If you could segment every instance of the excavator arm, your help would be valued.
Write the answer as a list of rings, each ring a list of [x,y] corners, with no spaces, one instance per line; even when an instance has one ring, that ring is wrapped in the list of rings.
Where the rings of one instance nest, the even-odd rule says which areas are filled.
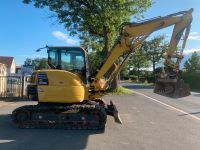
[[[111,50],[109,55],[99,70],[90,86],[91,93],[90,97],[96,98],[102,96],[102,91],[104,91],[112,80],[120,71],[129,55],[135,51],[135,49],[141,45],[147,37],[148,37],[154,32],[161,29],[174,25],[173,32],[168,49],[166,52],[165,67],[172,65],[172,58],[174,57],[179,58],[175,64],[176,68],[179,68],[180,61],[182,58],[182,54],[176,54],[178,44],[183,34],[184,34],[184,40],[182,46],[182,53],[190,30],[190,25],[192,21],[192,16],[193,8],[187,11],[183,11],[176,13],[163,17],[159,17],[137,23],[133,22],[123,23],[120,28],[120,34],[116,40],[114,45]],[[114,64],[114,68],[115,67],[106,82],[102,80],[107,72]],[[166,72],[167,74],[167,69]]]

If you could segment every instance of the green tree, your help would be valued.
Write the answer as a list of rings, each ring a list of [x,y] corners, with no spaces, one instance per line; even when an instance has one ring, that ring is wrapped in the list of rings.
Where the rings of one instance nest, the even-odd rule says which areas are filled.
[[[90,74],[93,75],[97,72],[95,71],[99,71],[97,70],[99,69],[102,62],[103,57],[102,56],[102,52],[98,51],[97,52],[93,52],[89,53],[89,61],[90,65],[89,63],[90,69]]]
[[[32,65],[32,59],[30,58],[26,58],[26,61],[25,59],[24,64],[25,66]]]
[[[103,51],[104,59],[108,55],[108,51],[112,46],[117,35],[119,26],[124,22],[130,21],[131,17],[137,19],[141,17],[143,12],[147,10],[152,4],[152,0],[90,0],[92,1],[86,0],[23,0],[25,4],[33,3],[35,7],[40,8],[48,7],[52,11],[54,16],[58,19],[59,23],[64,24],[65,28],[69,31],[71,35],[78,35],[81,41],[81,45],[89,49],[99,51]]]
[[[38,70],[49,68],[48,67],[47,59],[45,58],[38,58],[32,59],[28,58],[24,61],[24,65],[31,65],[35,66],[35,69]]]
[[[200,72],[200,56],[196,53],[198,52],[194,52],[190,58],[184,63],[184,69],[187,71],[185,72],[191,73]]]
[[[155,73],[156,67],[156,65],[160,63],[164,55],[163,55],[166,51],[168,47],[168,43],[165,40],[165,36],[158,36],[148,41],[145,41],[143,44],[142,49],[146,54],[149,60],[151,61],[152,65],[154,79],[155,81],[156,75],[156,71]]]
[[[129,62],[129,66],[133,66],[135,71],[136,69],[137,71],[137,76],[138,80],[140,79],[141,69],[141,68],[145,68],[149,67],[149,61],[147,55],[144,53],[143,48],[144,45],[143,45],[139,48],[137,48],[134,54],[130,56],[129,60],[128,64]]]
[[[92,48],[96,48],[96,45],[99,49],[103,48],[102,50],[108,51],[113,44],[113,40],[115,39],[119,27],[123,22],[130,21],[131,16],[137,19],[141,17],[141,15],[147,8],[151,6],[153,0],[108,0],[90,0],[92,1],[86,0],[49,0],[23,0],[25,4],[33,3],[35,7],[40,8],[48,7],[55,17],[58,18],[59,23],[63,23],[65,27],[70,33],[72,35],[78,34],[83,44],[88,44],[85,46]]]
[[[129,79],[129,71],[130,73],[129,68],[130,67],[129,64],[125,64],[121,70],[120,73],[120,79],[125,80]]]

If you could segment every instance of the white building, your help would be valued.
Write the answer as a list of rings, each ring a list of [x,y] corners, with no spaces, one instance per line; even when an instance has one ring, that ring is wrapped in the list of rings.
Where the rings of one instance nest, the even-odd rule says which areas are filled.
[[[7,69],[7,75],[9,76],[10,75],[15,74],[16,66],[16,65],[14,57],[0,56],[0,63],[5,64]]]
[[[7,82],[6,84],[7,81],[6,76],[7,73],[6,66],[7,65],[0,63],[0,64],[0,95],[5,95],[6,89]]]

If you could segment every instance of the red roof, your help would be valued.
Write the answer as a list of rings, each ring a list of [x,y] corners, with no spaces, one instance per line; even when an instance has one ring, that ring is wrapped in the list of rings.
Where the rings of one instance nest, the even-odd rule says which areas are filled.
[[[0,56],[0,63],[2,63],[9,67],[11,67],[11,65],[14,59],[14,57]]]
[[[5,66],[5,64],[0,63],[0,66]]]

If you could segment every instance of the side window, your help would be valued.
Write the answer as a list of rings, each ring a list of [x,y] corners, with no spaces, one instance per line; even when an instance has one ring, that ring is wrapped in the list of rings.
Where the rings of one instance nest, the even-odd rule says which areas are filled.
[[[49,54],[49,59],[50,63],[54,66],[57,66],[58,64],[58,55],[56,51],[50,51]]]
[[[76,69],[81,70],[83,70],[85,66],[84,64],[84,60],[83,56],[79,55],[80,56],[76,56]]]
[[[63,70],[72,70],[73,68],[73,66],[70,60],[71,60],[71,54],[63,51],[61,54],[61,65]]]

